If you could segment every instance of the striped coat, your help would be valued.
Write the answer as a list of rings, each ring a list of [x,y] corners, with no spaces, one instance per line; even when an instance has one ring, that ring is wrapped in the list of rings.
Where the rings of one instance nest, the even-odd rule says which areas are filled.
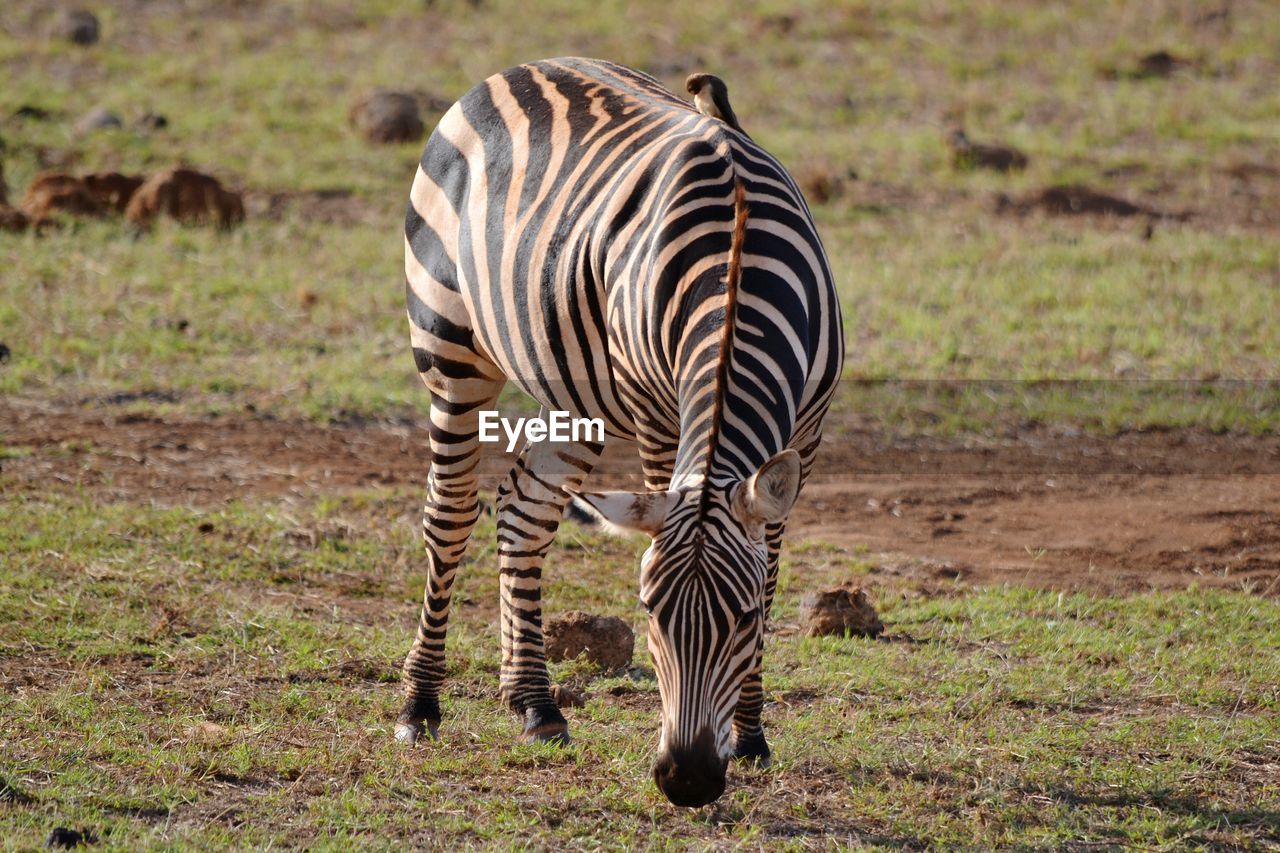
[[[432,397],[432,460],[424,525],[430,574],[418,633],[405,665],[406,701],[397,729],[403,741],[437,730],[450,585],[476,516],[477,418],[510,380],[548,409],[603,419],[609,435],[638,441],[646,493],[582,495],[589,507],[619,526],[643,531],[655,539],[642,564],[640,597],[649,613],[649,640],[663,700],[663,737],[654,777],[673,802],[694,806],[720,795],[729,756],[766,760],[759,678],[763,623],[772,596],[783,522],[812,463],[843,355],[840,312],[826,256],[802,195],[780,164],[742,132],[703,114],[644,74],[600,60],[556,59],[512,68],[477,85],[446,113],[429,139],[414,182],[406,219],[407,302],[414,358]],[[565,505],[582,485],[603,447],[585,443],[526,445],[499,490],[499,568],[502,578],[503,696],[525,719],[525,738],[566,740],[568,727],[551,699],[541,640],[540,568]]]

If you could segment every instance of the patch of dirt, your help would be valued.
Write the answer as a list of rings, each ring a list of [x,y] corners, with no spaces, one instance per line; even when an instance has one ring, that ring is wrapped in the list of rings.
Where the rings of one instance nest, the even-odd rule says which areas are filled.
[[[897,439],[869,428],[833,424],[818,464],[792,516],[790,536],[827,542],[873,563],[873,578],[930,587],[1009,582],[1048,588],[1122,593],[1156,588],[1227,587],[1280,596],[1280,438],[1220,435],[1183,431],[1132,433],[1109,438],[1028,431],[1003,439]],[[90,407],[9,398],[0,402],[0,437],[19,454],[2,462],[4,489],[36,494],[53,488],[86,489],[103,499],[205,505],[252,496],[313,495],[386,484],[422,488],[428,466],[424,422],[324,426],[252,416],[164,417],[128,413],[103,400]],[[616,441],[591,479],[593,488],[642,488],[634,448]],[[482,486],[493,489],[511,462],[497,450],[482,460]]]
[[[334,189],[287,191],[253,190],[245,192],[245,204],[247,212],[256,219],[280,220],[292,216],[311,222],[346,225],[361,223],[376,224],[384,220],[386,213],[358,197],[349,189]]]
[[[1073,184],[1048,187],[1016,200],[1002,194],[997,197],[997,210],[1021,214],[1038,211],[1054,215],[1087,215],[1125,217],[1144,216],[1156,219],[1186,220],[1190,216],[1185,213],[1167,213],[1116,197],[1084,185]]]

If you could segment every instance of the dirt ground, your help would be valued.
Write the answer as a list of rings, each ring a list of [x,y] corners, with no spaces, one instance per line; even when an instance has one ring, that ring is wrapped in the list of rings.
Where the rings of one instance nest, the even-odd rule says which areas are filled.
[[[1280,439],[1176,431],[1129,434],[1111,438],[1031,432],[1004,439],[900,439],[842,424],[825,444],[819,464],[793,516],[792,536],[838,546],[865,558],[881,576],[924,585],[1010,582],[1051,588],[1119,592],[1198,585],[1239,588],[1270,596],[1280,595]],[[203,417],[138,415],[109,404],[90,407],[36,401],[0,400],[0,440],[23,451],[3,460],[5,487],[33,491],[63,487],[88,488],[105,499],[208,505],[231,499],[318,494],[378,486],[422,486],[426,468],[425,433],[418,423],[323,426],[262,418],[249,413]],[[617,443],[593,478],[594,488],[640,488],[633,448]],[[494,488],[508,461],[497,450],[485,458],[484,487]]]

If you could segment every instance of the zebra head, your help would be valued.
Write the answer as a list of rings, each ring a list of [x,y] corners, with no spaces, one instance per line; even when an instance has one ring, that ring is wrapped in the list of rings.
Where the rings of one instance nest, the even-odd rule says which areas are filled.
[[[696,807],[712,802],[724,792],[727,762],[734,749],[731,726],[745,677],[753,670],[763,633],[767,560],[765,525],[785,520],[800,490],[800,454],[788,449],[776,455],[748,478],[709,479],[663,492],[583,494],[579,496],[613,527],[649,534],[653,541],[641,559],[640,600],[648,614],[648,643],[657,675],[662,706],[661,736],[653,771],[656,784],[674,805]]]

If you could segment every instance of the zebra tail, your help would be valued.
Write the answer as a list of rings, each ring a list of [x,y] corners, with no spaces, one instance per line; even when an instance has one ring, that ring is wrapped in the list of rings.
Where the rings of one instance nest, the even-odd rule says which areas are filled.
[[[736,321],[737,296],[742,272],[741,258],[747,226],[748,208],[745,198],[745,186],[741,179],[736,179],[734,194],[734,228],[731,242],[726,285],[725,334],[722,345],[719,370],[723,373],[727,368],[732,346],[733,332]],[[631,534],[600,516],[590,504],[575,496],[565,508],[564,518],[588,529],[624,537]],[[717,399],[712,429],[718,432],[723,400]],[[723,387],[723,375],[719,384]]]

